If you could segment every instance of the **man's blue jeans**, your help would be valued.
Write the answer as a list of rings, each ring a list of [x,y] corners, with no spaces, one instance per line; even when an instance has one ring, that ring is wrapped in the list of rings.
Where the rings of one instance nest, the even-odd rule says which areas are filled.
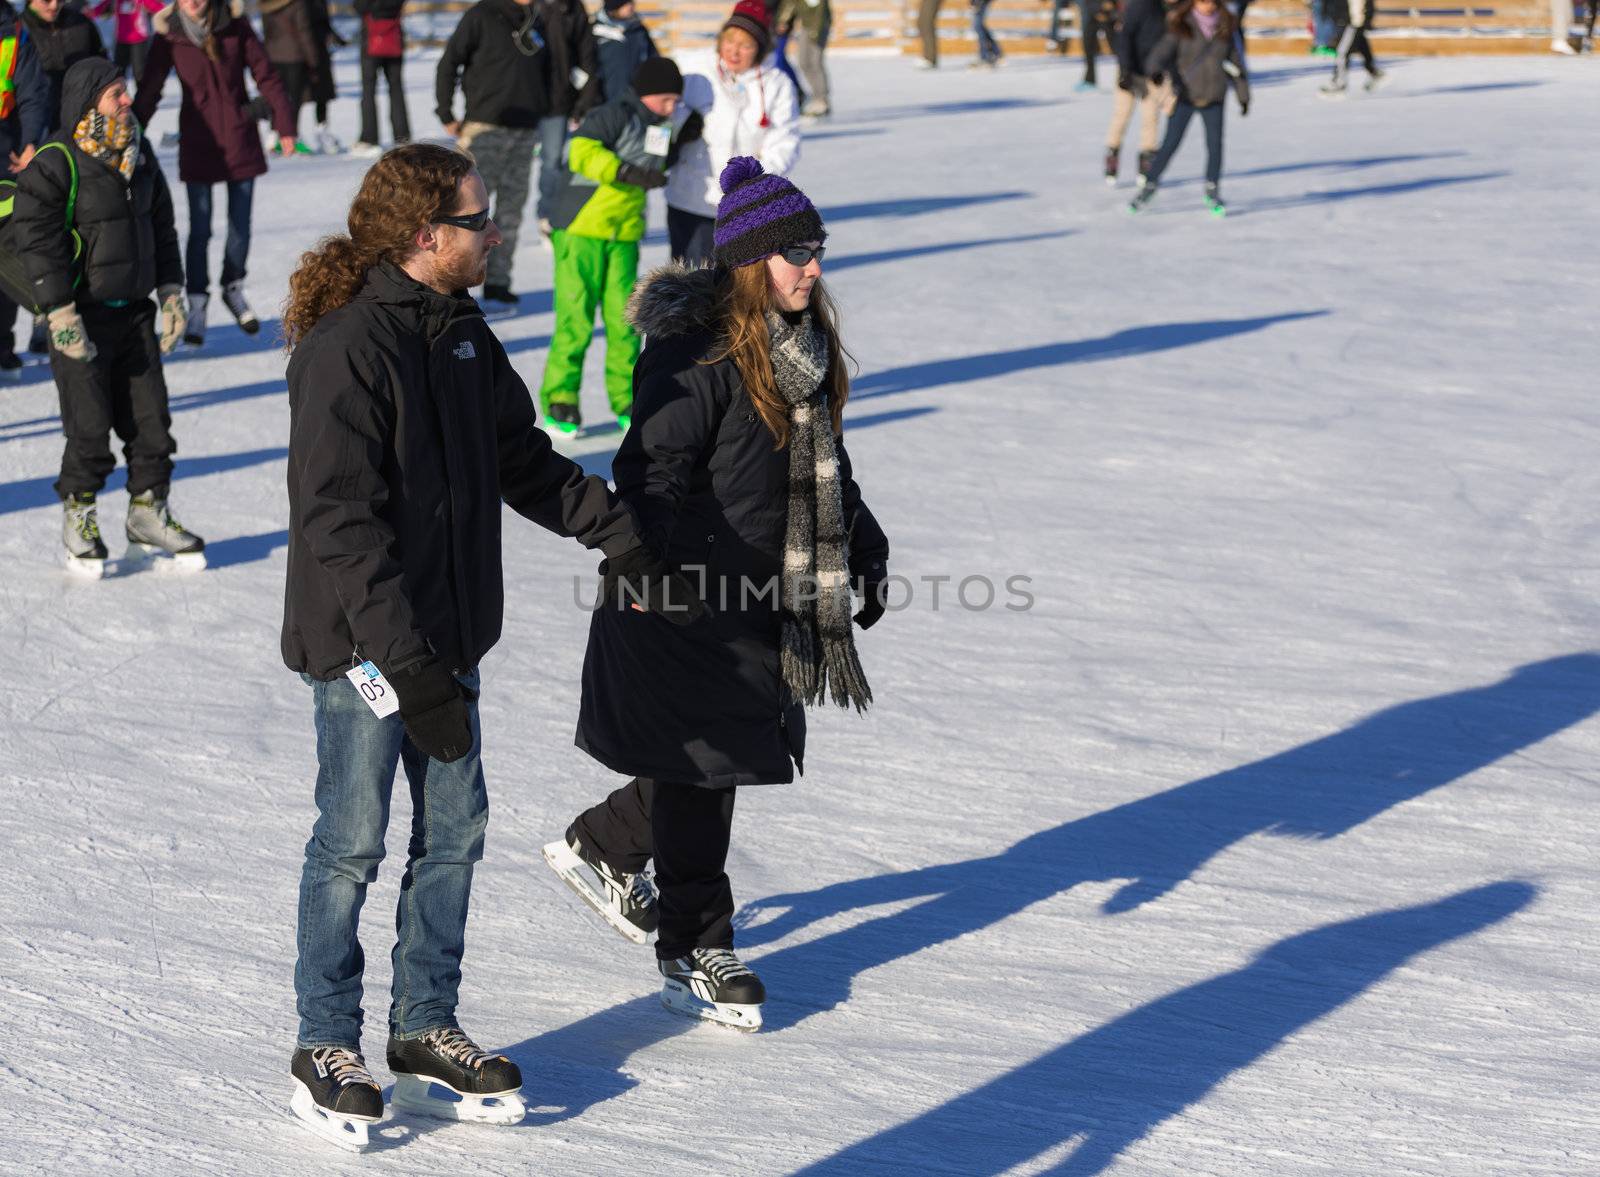
[[[254,179],[227,182],[227,231],[224,248],[221,285],[225,287],[245,277],[251,238]],[[208,255],[213,223],[213,185],[188,182],[189,229],[185,258],[187,289],[190,293],[206,293],[209,285]]]
[[[396,919],[390,1033],[408,1039],[440,1026],[454,1026],[473,866],[481,860],[488,815],[486,789],[480,761],[481,737],[476,703],[469,703],[474,743],[469,755],[449,765],[432,760],[412,746],[399,715],[376,718],[350,682],[342,676],[330,682],[312,681],[319,770],[316,785],[318,815],[306,853],[300,888],[295,976],[300,1046],[338,1045],[360,1048],[364,957],[358,938],[359,911],[385,853],[384,840],[397,765],[402,766],[410,786],[413,818]],[[460,680],[475,691],[479,681],[475,670]]]

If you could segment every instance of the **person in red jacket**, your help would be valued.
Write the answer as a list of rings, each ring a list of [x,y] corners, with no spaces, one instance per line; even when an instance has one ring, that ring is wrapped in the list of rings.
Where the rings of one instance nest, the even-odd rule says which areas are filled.
[[[268,170],[256,125],[249,112],[245,77],[247,70],[271,109],[282,154],[292,154],[296,148],[294,117],[285,87],[270,64],[265,49],[238,5],[230,8],[223,0],[180,0],[154,18],[155,34],[134,104],[135,117],[145,127],[157,108],[168,74],[176,70],[183,90],[179,121],[179,178],[187,186],[189,230],[184,261],[190,314],[184,342],[196,347],[203,344],[209,293],[208,251],[211,235],[213,185],[227,184],[228,226],[221,279],[222,300],[246,334],[256,334],[260,326],[243,290],[250,241],[254,179]]]

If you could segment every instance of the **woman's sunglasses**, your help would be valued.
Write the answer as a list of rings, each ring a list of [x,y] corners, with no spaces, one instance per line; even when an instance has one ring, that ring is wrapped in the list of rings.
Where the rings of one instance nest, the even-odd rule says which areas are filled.
[[[825,253],[825,245],[812,246],[790,246],[780,251],[779,255],[789,264],[798,267],[805,267],[814,258],[820,262]]]
[[[438,215],[433,218],[433,223],[450,225],[463,228],[475,233],[484,231],[490,217],[490,211],[487,207],[472,214],[456,215]]]

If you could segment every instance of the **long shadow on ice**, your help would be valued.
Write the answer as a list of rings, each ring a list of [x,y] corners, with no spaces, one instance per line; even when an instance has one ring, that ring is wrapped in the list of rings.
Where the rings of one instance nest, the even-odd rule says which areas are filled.
[[[175,463],[174,479],[186,479],[227,472],[265,463],[286,461],[288,451],[284,448],[269,448],[231,454],[179,457]],[[0,515],[60,503],[53,488],[57,476],[49,476],[0,484]],[[106,491],[120,490],[126,483],[126,468],[119,465],[107,481]]]
[[[1104,1172],[1124,1150],[1194,1103],[1235,1072],[1248,1067],[1303,1028],[1333,1012],[1418,955],[1491,926],[1526,907],[1538,892],[1528,883],[1504,881],[1464,891],[1429,904],[1378,913],[1293,936],[1268,947],[1243,968],[1175,992],[1136,1009],[926,1113],[798,1171],[811,1177],[860,1173],[1000,1173],[1070,1141],[1072,1153],[1047,1169],[1058,1177],[1087,1177]]]
[[[1003,191],[990,193],[908,197],[827,206],[820,210],[825,224],[832,226],[844,221],[885,217],[916,216],[972,208],[978,206],[1030,198],[1032,193],[1021,191]]]
[[[1527,79],[1523,80],[1456,85],[1430,88],[1411,92],[1408,97],[1486,93],[1496,93],[1504,91],[1538,87],[1547,84],[1544,80]]]
[[[1600,711],[1600,656],[1580,653],[1531,664],[1488,686],[1417,700],[1380,711],[1342,731],[1258,761],[1032,835],[999,853],[962,862],[841,883],[814,891],[768,897],[740,915],[778,910],[777,918],[739,933],[742,948],[772,942],[816,921],[876,905],[922,899],[918,905],[752,959],[772,994],[764,1010],[769,1030],[781,1030],[846,1001],[856,975],[996,923],[1087,880],[1128,880],[1102,908],[1107,915],[1124,912],[1159,898],[1220,852],[1254,833],[1313,840],[1336,837],[1388,810],[1550,736]],[[1220,1042],[1207,1086],[1316,1014],[1291,1017],[1316,999],[1315,989],[1340,982],[1308,975],[1298,1005],[1274,1004],[1248,996],[1263,980],[1306,958],[1344,960],[1346,997],[1372,981],[1415,951],[1451,937],[1422,935],[1421,928],[1470,930],[1487,922],[1468,915],[1515,907],[1509,891],[1492,889],[1467,898],[1322,933],[1263,957],[1269,968],[1235,974],[1231,985],[1205,991],[1205,1003],[1262,1014],[1253,1044],[1230,1065]],[[512,1046],[507,1053],[530,1073],[550,1072],[548,1085],[528,1091],[533,1102],[556,1098],[527,1122],[543,1125],[572,1117],[637,1085],[625,1070],[632,1055],[693,1026],[662,1011],[650,994]],[[1064,1075],[1110,1043],[1123,1055],[1156,1024],[1180,1039],[1224,1018],[1219,1008],[1197,1021],[1193,996],[1142,1020],[1135,1014],[1048,1067]],[[1169,1113],[1149,1114],[1120,1136],[1119,1148]],[[1017,1132],[1021,1117],[997,1114],[998,1095],[986,1114]],[[1282,863],[1285,875],[1300,867],[1298,849]],[[1164,1048],[1147,1051],[1151,1070],[1161,1067]],[[1173,1076],[1167,1089],[1176,1094],[1189,1080]]]
[[[241,400],[286,393],[286,384],[281,378],[240,386],[169,395],[169,412],[176,413]],[[61,428],[59,414],[44,416],[12,422],[0,422],[0,442],[58,434]]]
[[[1313,310],[1229,320],[1208,320],[1157,324],[1125,329],[1097,339],[1079,340],[920,363],[869,374],[853,382],[851,399],[863,399],[1009,375],[1020,371],[1076,363],[1121,358],[1187,347],[1329,314],[1328,310]]]
[[[210,541],[206,544],[207,567],[212,570],[240,565],[266,559],[277,549],[286,547],[288,542],[287,529],[253,535],[229,537],[225,539]]]
[[[1600,655],[1585,652],[1530,664],[1489,685],[1409,702],[1375,713],[1348,728],[1263,759],[1034,834],[999,853],[962,862],[843,882],[810,892],[772,896],[744,909],[740,922],[772,909],[777,917],[739,934],[743,948],[776,941],[817,921],[882,904],[923,900],[915,906],[761,956],[756,966],[773,995],[765,1009],[767,1026],[780,1030],[847,1001],[854,978],[866,971],[985,928],[1083,882],[1116,880],[1123,885],[1102,905],[1104,914],[1121,914],[1158,899],[1202,868],[1211,858],[1255,834],[1317,841],[1337,837],[1382,814],[1548,737],[1600,711]],[[1281,872],[1292,875],[1303,858],[1298,848],[1282,855]]]
[[[1063,230],[1010,236],[930,243],[924,245],[828,258],[825,267],[828,276],[847,269],[915,258],[920,258],[995,246],[1030,244],[1073,236],[1072,231]]]
[[[1411,164],[1444,159],[1463,158],[1467,153],[1463,151],[1433,152],[1359,157],[1339,159],[1305,160],[1240,170],[1229,170],[1226,177],[1231,181],[1241,178],[1314,171],[1348,172],[1386,166]],[[1200,177],[1188,177],[1162,184],[1162,190],[1201,183]]]
[[[1307,192],[1297,195],[1248,201],[1244,209],[1251,214],[1283,210],[1350,200],[1402,196],[1454,186],[1504,178],[1512,174],[1506,170],[1459,175],[1431,177],[1351,188]]]

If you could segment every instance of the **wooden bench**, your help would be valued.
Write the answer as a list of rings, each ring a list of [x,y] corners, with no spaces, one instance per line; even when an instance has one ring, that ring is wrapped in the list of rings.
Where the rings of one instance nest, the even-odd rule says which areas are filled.
[[[1475,3],[1381,4],[1372,41],[1378,55],[1546,53],[1550,36],[1548,0],[1497,0]],[[834,19],[829,51],[866,50],[921,55],[917,0],[832,0]],[[1049,35],[1051,0],[994,0],[986,23],[1007,54],[1081,53],[1076,2],[1063,6],[1055,44]],[[641,0],[640,11],[662,51],[673,55],[711,47],[732,6],[732,0]],[[1311,46],[1309,6],[1300,0],[1260,0],[1250,6],[1246,19],[1247,44],[1251,52],[1305,54]],[[408,38],[413,45],[441,46],[473,0],[410,0],[405,17]],[[957,58],[976,56],[976,40],[968,0],[946,0],[937,20],[940,52]],[[348,0],[332,0],[333,15],[344,20],[354,20]],[[599,10],[599,0],[588,0],[591,10]]]

